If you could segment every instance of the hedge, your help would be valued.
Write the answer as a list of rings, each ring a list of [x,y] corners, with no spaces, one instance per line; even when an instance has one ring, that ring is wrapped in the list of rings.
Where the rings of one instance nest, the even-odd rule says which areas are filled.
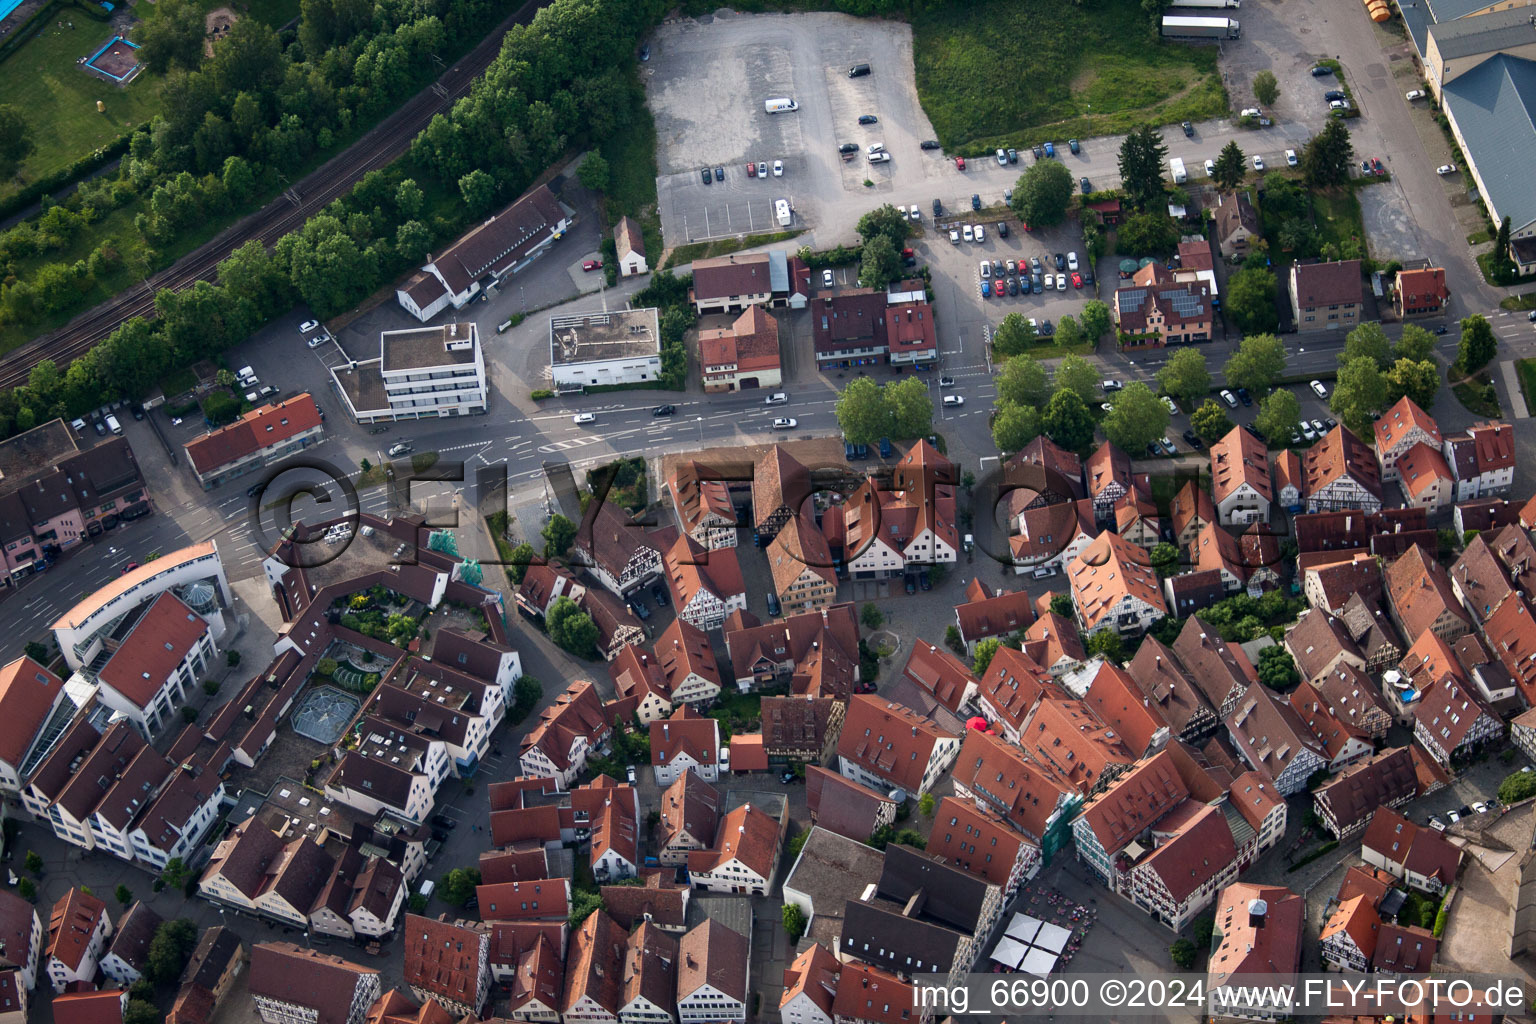
[[[146,122],[85,157],[68,166],[39,179],[16,193],[0,201],[0,217],[8,217],[39,201],[43,197],[86,177],[127,151],[134,132],[148,129],[150,123]]]

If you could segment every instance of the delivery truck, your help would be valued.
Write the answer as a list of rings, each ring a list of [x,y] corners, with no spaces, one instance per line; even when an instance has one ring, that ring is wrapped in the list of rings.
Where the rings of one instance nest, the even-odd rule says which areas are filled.
[[[765,108],[766,112],[771,114],[781,112],[785,112],[798,110],[798,103],[791,98],[773,98],[765,101]]]
[[[1187,182],[1187,173],[1183,162],[1181,158],[1174,157],[1169,159],[1169,166],[1174,184],[1181,185]]]
[[[1165,15],[1162,20],[1162,33],[1164,37],[1183,38],[1240,39],[1240,26],[1237,20],[1219,17]]]

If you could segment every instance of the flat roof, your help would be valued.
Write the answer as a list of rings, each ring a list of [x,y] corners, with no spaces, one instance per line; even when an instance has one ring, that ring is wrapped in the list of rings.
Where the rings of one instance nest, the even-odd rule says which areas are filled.
[[[393,412],[384,385],[379,360],[370,360],[350,369],[343,365],[331,368],[332,377],[357,416],[362,415]]]
[[[884,865],[884,852],[819,826],[813,826],[801,852],[784,881],[784,887],[804,894],[811,902],[814,916],[842,919],[847,900],[858,900],[867,886],[879,881]]]
[[[459,323],[455,322],[431,327],[412,328],[382,333],[380,337],[381,359],[380,372],[395,372],[435,367],[470,364],[474,362],[479,343],[476,325],[472,322]]]
[[[654,308],[601,311],[550,318],[551,366],[570,365],[609,360],[659,355],[660,350],[658,309]]]
[[[72,431],[64,419],[56,419],[0,442],[0,494],[12,493],[52,469],[60,460],[80,450]]]

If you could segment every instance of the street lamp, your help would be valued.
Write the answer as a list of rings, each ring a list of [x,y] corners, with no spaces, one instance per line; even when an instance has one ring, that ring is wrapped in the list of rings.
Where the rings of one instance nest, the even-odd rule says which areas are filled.
[[[699,435],[699,443],[702,444],[702,425],[703,417],[701,416],[696,417],[696,421],[698,425]]]

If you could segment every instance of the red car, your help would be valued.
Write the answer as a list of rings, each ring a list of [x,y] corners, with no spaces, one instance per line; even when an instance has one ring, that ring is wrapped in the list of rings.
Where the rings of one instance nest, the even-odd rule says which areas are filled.
[[[583,262],[583,269],[588,272],[600,269],[604,266],[601,260],[588,260]]]
[[[756,177],[756,164],[750,162],[745,166],[749,177]]]
[[[965,158],[957,156],[955,159],[955,163],[958,170],[963,171],[966,169]]]
[[[1071,282],[1073,287],[1079,289],[1083,287],[1083,282],[1080,273],[1074,271],[1071,275]]]
[[[1385,172],[1382,162],[1377,158],[1373,158],[1372,161],[1374,170],[1377,175],[1383,175]]]

